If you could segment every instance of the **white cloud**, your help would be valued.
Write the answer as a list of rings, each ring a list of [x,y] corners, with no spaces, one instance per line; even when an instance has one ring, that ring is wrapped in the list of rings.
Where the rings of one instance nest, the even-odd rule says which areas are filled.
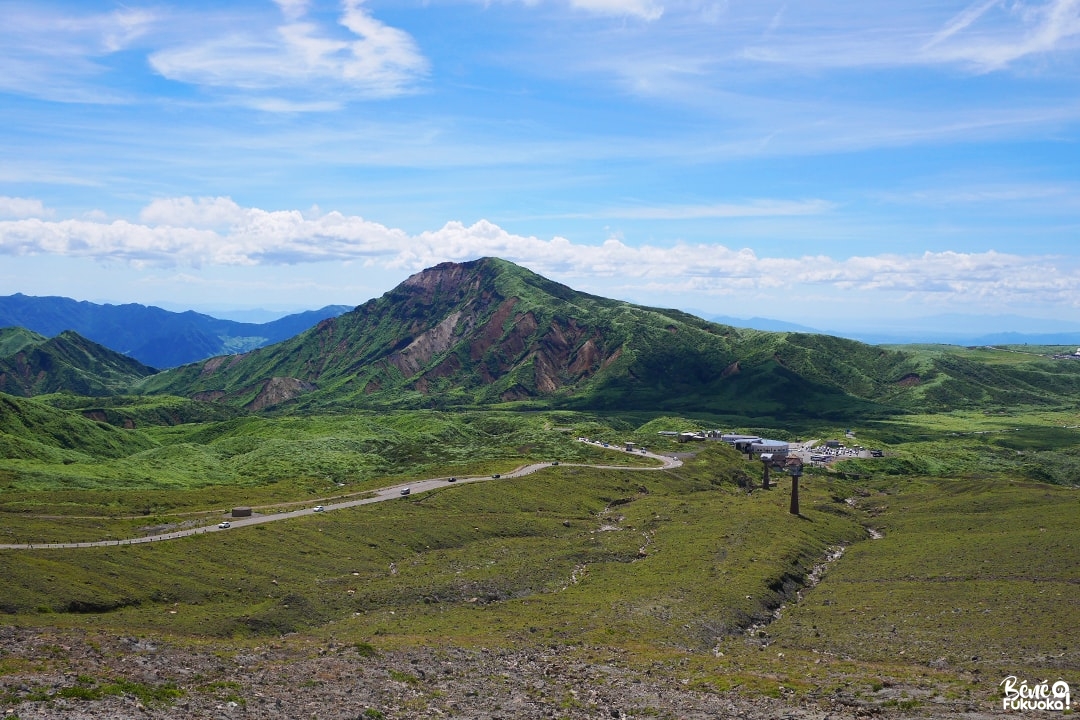
[[[155,200],[141,212],[139,224],[121,220],[105,223],[86,219],[51,222],[36,218],[0,222],[0,253],[16,255],[43,253],[81,257],[135,261],[143,265],[268,265],[353,259],[372,255],[392,255],[408,240],[406,233],[355,217],[333,212],[309,218],[299,211],[267,211],[255,208],[242,208],[229,198],[178,198]]]
[[[40,200],[16,197],[0,196],[0,218],[35,218],[48,217],[52,214]]]
[[[407,33],[379,22],[363,8],[363,0],[343,0],[338,26],[348,31],[347,35],[306,18],[306,3],[296,0],[277,0],[285,16],[285,23],[263,32],[245,29],[222,33],[209,39],[155,52],[149,58],[153,68],[167,78],[190,84],[265,94],[286,90],[319,96],[333,89],[352,97],[373,97],[397,95],[405,92],[428,71],[428,63]],[[321,106],[290,98],[275,107],[313,109]],[[275,109],[273,102],[262,100],[265,109]]]
[[[144,208],[138,224],[126,221],[103,222],[88,219],[51,221],[33,216],[0,222],[0,255],[50,254],[107,261],[122,260],[138,266],[280,266],[300,263],[361,261],[388,269],[414,271],[445,261],[463,261],[482,256],[500,256],[552,277],[633,283],[638,289],[726,296],[739,291],[824,287],[855,293],[901,293],[966,300],[986,298],[1004,302],[1037,300],[1080,306],[1080,267],[1061,258],[994,252],[929,252],[913,255],[762,257],[750,249],[733,249],[719,244],[632,245],[613,237],[598,245],[579,244],[558,236],[548,239],[513,234],[485,220],[470,225],[452,221],[437,229],[413,235],[358,217],[335,212],[272,211],[242,207],[229,198],[160,198]]]
[[[230,198],[226,197],[198,198],[181,197],[179,198],[165,198],[154,200],[140,212],[140,220],[149,225],[164,225],[176,227],[188,226],[203,229],[226,228],[241,223],[248,213]]]

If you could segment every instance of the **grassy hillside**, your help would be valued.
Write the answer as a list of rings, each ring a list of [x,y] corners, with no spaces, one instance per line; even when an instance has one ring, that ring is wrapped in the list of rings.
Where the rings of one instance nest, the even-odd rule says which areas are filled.
[[[276,418],[244,417],[224,421],[143,427],[127,431],[23,400],[24,413],[32,410],[46,418],[34,426],[15,429],[11,437],[28,438],[67,421],[77,428],[92,428],[106,437],[126,441],[121,447],[95,451],[88,430],[75,435],[85,444],[82,452],[64,451],[49,445],[47,436],[38,439],[33,453],[19,445],[0,466],[1,487],[0,512],[100,516],[141,514],[149,508],[163,517],[194,510],[286,502],[358,492],[397,480],[438,476],[500,473],[531,462],[553,460],[588,462],[611,461],[610,453],[575,441],[576,435],[600,428],[590,417],[567,413],[552,415],[484,412],[455,414],[426,411]],[[36,528],[35,541],[76,539],[62,522]],[[620,437],[607,427],[612,440]]]
[[[882,475],[917,475],[943,477],[982,476],[1006,476],[1070,486],[1080,485],[1080,412],[1076,408],[1064,410],[1037,410],[1017,408],[1010,410],[962,411],[908,416],[860,424],[857,432],[858,442],[868,447],[879,446],[887,449],[887,458],[871,460],[847,460],[835,467],[846,472]]]
[[[126,389],[139,380],[155,373],[155,370],[125,355],[120,354],[69,331],[48,339],[18,330],[8,332],[1,338],[3,345],[14,349],[10,355],[0,356],[0,392],[27,397],[56,392],[67,392],[85,396],[101,396],[115,394]]]
[[[117,427],[130,428],[209,422],[236,418],[245,414],[242,410],[218,403],[203,402],[172,396],[153,396],[119,395],[107,397],[85,397],[64,393],[39,396],[35,399],[57,408],[76,411],[88,418],[108,423]]]
[[[1007,349],[965,348],[950,346],[913,346],[905,349],[916,363],[925,369],[910,380],[907,394],[893,399],[907,408],[933,412],[967,409],[1000,409],[1036,406],[1074,406],[1080,393],[1080,362],[1052,359],[1052,353],[1019,352]]]
[[[901,650],[905,661],[928,666],[1007,674],[1025,671],[1058,677],[1080,671],[1080,652],[1067,641],[1080,614],[1080,601],[1074,588],[1080,580],[1080,550],[1075,535],[1078,498],[1075,491],[1030,483],[979,480],[919,481],[904,479],[875,485],[872,493],[858,499],[858,506],[873,516],[871,522],[884,536],[881,540],[853,545],[807,602],[793,607],[772,629],[782,644],[884,662],[896,661]]]
[[[21,327],[0,327],[0,358],[7,358],[27,348],[38,345],[46,341],[46,337]]]
[[[811,698],[861,707],[918,709],[947,703],[987,708],[1003,674],[1073,676],[1080,670],[1080,654],[1066,640],[1080,613],[1075,597],[1075,490],[993,479],[883,478],[855,483],[821,476],[804,476],[802,518],[787,513],[787,481],[772,491],[744,491],[757,466],[712,443],[681,469],[663,472],[600,471],[560,466],[523,479],[461,486],[375,505],[171,542],[87,550],[0,553],[0,571],[9,581],[0,620],[28,627],[94,628],[127,635],[218,640],[214,646],[245,654],[255,644],[314,641],[311,647],[355,647],[370,655],[398,648],[545,648],[603,658],[635,673],[668,674],[696,690]],[[817,587],[804,587],[816,565],[828,566]],[[865,525],[884,535],[872,541]]]
[[[412,632],[416,626],[447,640],[483,637],[483,642],[508,642],[531,625],[544,627],[542,638],[604,640],[622,617],[619,635],[705,650],[725,633],[765,614],[829,545],[863,535],[852,513],[811,489],[806,521],[788,516],[778,493],[747,496],[738,487],[744,472],[740,456],[714,445],[693,464],[672,473],[600,471],[561,467],[519,480],[464,486],[405,500],[226,534],[143,547],[105,548],[76,556],[64,553],[0,554],[0,567],[15,589],[4,597],[9,612],[27,613],[45,606],[58,613],[129,607],[99,619],[110,624],[221,635],[281,633],[361,612],[369,634]],[[165,616],[154,606],[179,602],[185,609],[175,617]],[[221,576],[244,579],[243,583],[222,585]],[[815,510],[814,502],[823,502],[830,510]],[[387,620],[387,608],[402,616]]]
[[[121,430],[113,426],[85,418],[78,414],[54,408],[36,401],[0,394],[0,459],[11,461],[36,461],[55,470],[79,462],[95,462],[124,457],[153,447],[156,443],[142,433]],[[16,463],[0,463],[0,478],[12,481],[17,474]]]

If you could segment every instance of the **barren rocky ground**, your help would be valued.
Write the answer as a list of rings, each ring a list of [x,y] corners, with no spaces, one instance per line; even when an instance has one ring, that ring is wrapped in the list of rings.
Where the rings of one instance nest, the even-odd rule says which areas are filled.
[[[970,704],[929,704],[906,710],[873,704],[839,693],[797,696],[781,691],[779,698],[698,691],[670,664],[631,670],[616,650],[548,647],[512,650],[417,649],[377,651],[366,645],[315,644],[309,639],[281,639],[261,645],[188,647],[155,640],[5,628],[0,629],[0,693],[3,718],[91,720],[221,718],[308,718],[322,720],[402,720],[418,718],[532,719],[561,718],[612,718],[853,720],[857,718],[930,718],[978,720],[1002,715]]]

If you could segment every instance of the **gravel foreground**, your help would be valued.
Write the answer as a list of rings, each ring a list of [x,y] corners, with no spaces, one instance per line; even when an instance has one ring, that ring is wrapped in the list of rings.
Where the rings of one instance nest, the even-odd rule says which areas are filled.
[[[546,719],[551,718],[628,720],[632,719],[851,720],[866,718],[924,718],[978,720],[1007,715],[990,707],[932,702],[907,710],[879,706],[841,693],[816,697],[781,693],[779,698],[696,691],[669,666],[656,672],[631,670],[619,663],[618,650],[595,649],[593,661],[581,659],[578,649],[539,648],[512,650],[423,649],[379,651],[365,645],[314,645],[310,639],[295,643],[279,639],[258,647],[231,648],[228,643],[192,649],[154,640],[0,628],[0,718],[26,720],[61,718],[66,720],[191,719],[409,720],[423,718],[466,718],[480,720]]]

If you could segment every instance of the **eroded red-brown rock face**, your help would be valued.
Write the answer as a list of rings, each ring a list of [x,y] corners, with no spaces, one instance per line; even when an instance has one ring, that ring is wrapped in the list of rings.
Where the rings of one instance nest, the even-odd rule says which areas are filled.
[[[290,400],[315,389],[313,384],[295,378],[283,377],[273,377],[266,381],[257,396],[246,406],[248,410],[257,411]]]

